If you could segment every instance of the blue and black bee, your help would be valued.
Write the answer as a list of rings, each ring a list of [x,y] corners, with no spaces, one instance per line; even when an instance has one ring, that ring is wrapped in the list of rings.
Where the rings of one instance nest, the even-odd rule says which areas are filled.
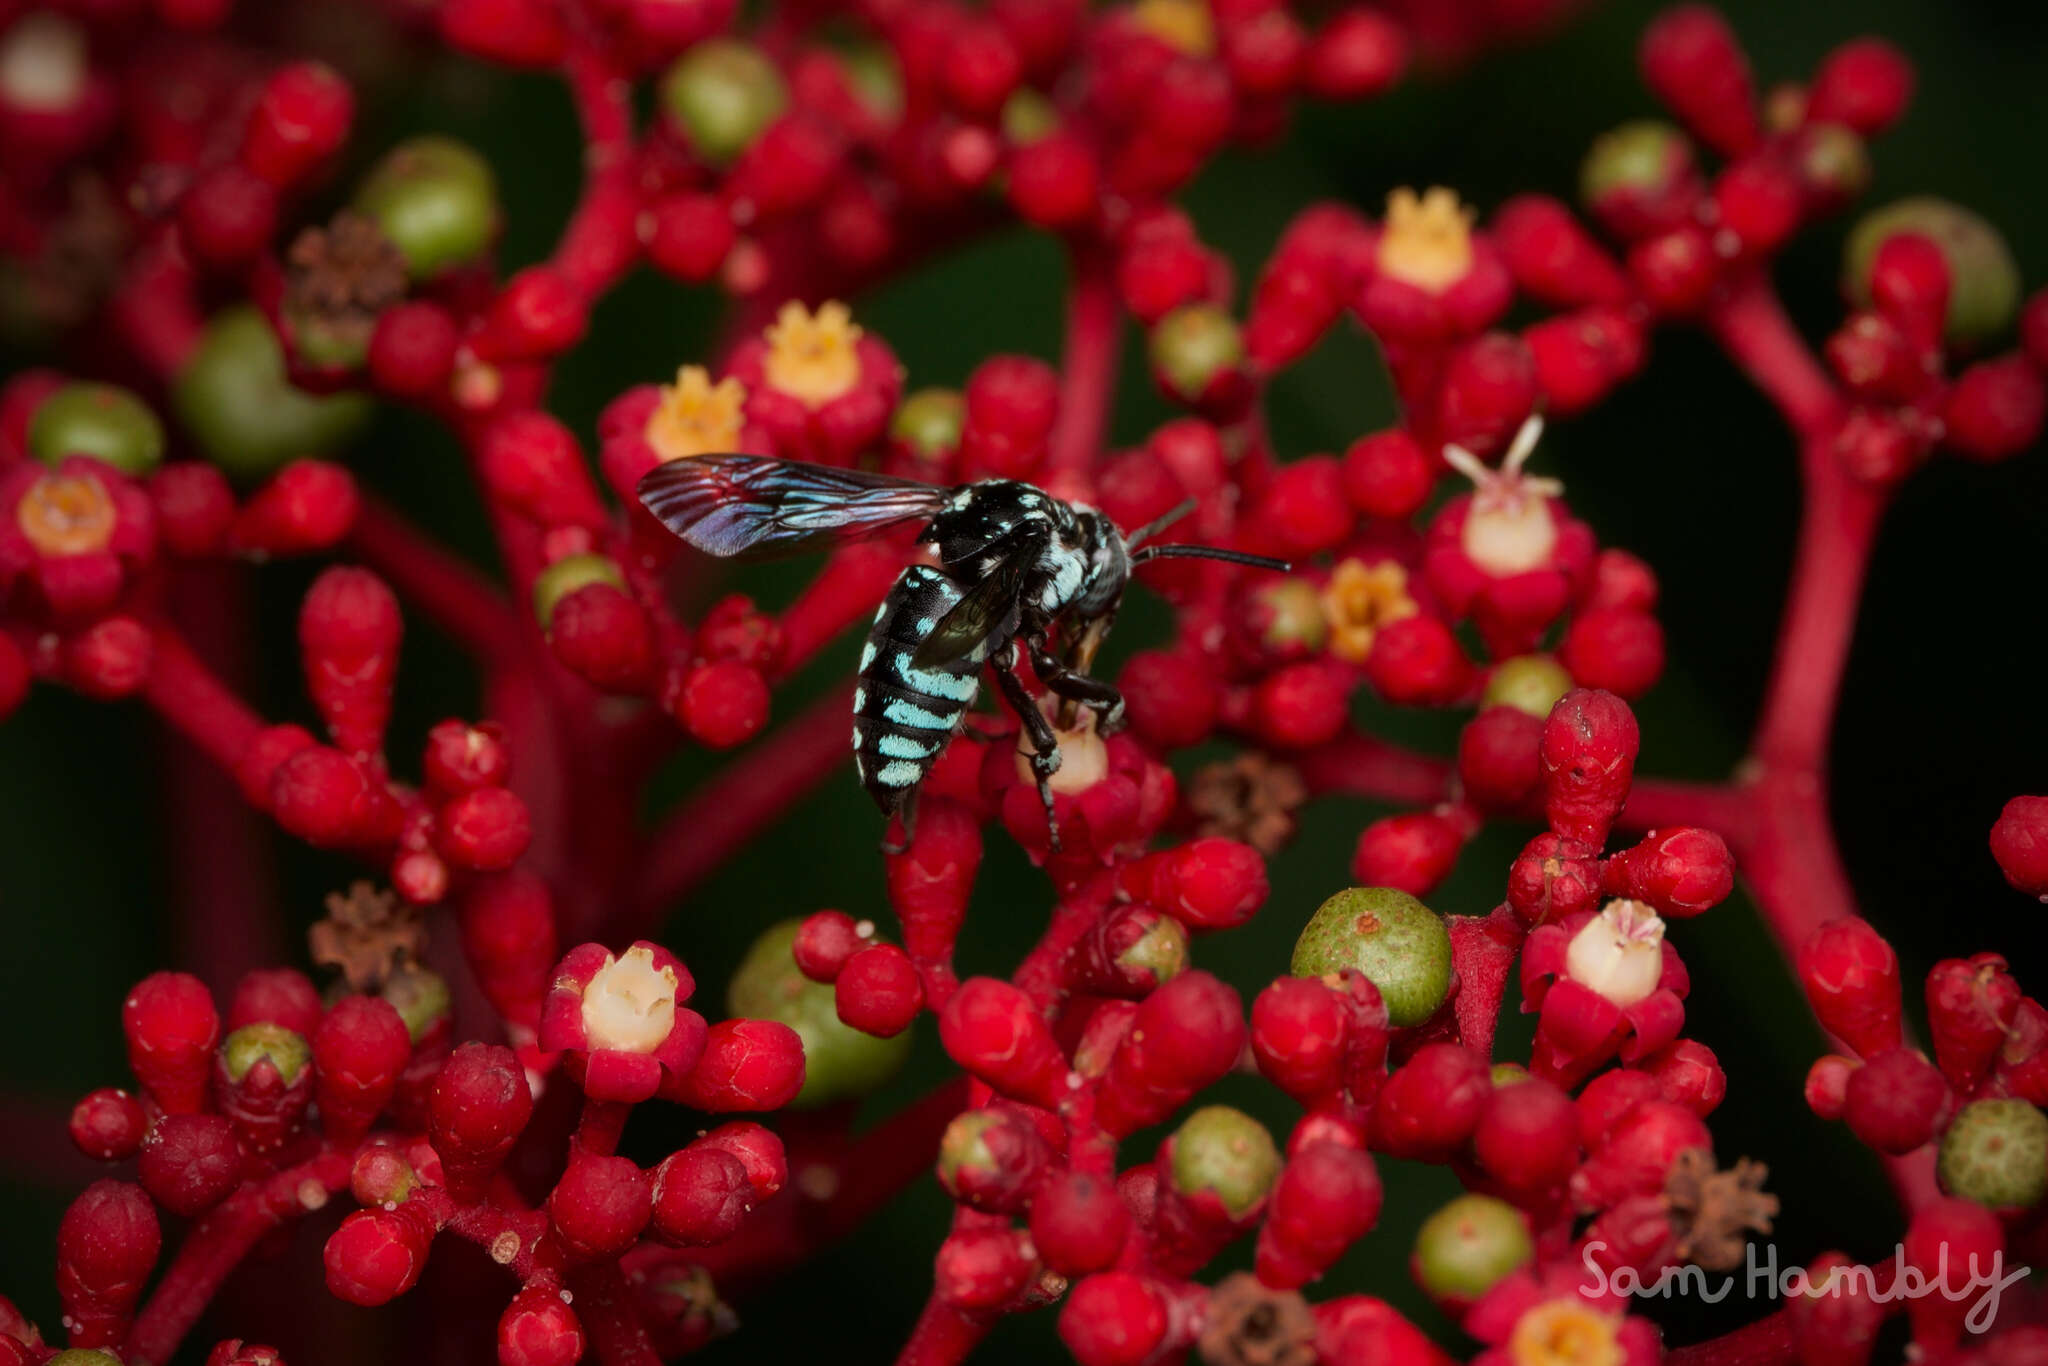
[[[1062,760],[1054,730],[1015,672],[1021,655],[1052,694],[1095,711],[1105,731],[1121,725],[1124,705],[1118,690],[1076,668],[1108,629],[1136,564],[1162,556],[1200,556],[1273,569],[1288,568],[1278,561],[1216,548],[1176,544],[1136,547],[1186,510],[1189,504],[1126,538],[1104,514],[1084,505],[1064,502],[1025,482],[991,479],[951,489],[881,474],[740,455],[713,455],[666,462],[640,481],[638,496],[651,513],[692,546],[718,557],[764,558],[817,549],[916,520],[926,523],[918,539],[935,545],[937,563],[906,567],[877,613],[863,652],[854,705],[853,744],[858,775],[885,814],[901,814],[910,830],[916,792],[977,696],[982,668],[992,666],[997,683],[1031,738],[1034,775],[1051,822],[1052,798],[1048,782]],[[1069,657],[1055,656],[1049,642],[1057,628]]]

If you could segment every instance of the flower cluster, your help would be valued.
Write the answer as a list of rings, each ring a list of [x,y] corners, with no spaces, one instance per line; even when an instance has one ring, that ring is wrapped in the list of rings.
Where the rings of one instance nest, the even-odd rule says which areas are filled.
[[[738,1296],[848,1234],[900,1189],[934,1172],[952,1207],[905,1363],[951,1366],[1009,1315],[1046,1310],[1081,1366],[1438,1366],[1450,1353],[1379,1293],[1326,1274],[1363,1237],[1401,1239],[1415,1283],[1486,1366],[1651,1366],[1666,1354],[1658,1320],[1616,1287],[1678,1267],[1731,1268],[1779,1211],[1761,1163],[1718,1155],[1708,1123],[1730,1081],[1688,1022],[1683,923],[1746,886],[1833,1044],[1807,1076],[1807,1102],[1885,1158],[1915,1276],[2038,1246],[2048,1168],[2048,1014],[1990,951],[1928,973],[1925,1050],[1907,1028],[1897,955],[1851,901],[1824,808],[1826,748],[1853,600],[1887,497],[1936,451],[1995,461],[2029,449],[2048,420],[2048,290],[2027,299],[1998,231],[1962,206],[1916,197],[1866,214],[1850,233],[1841,324],[1811,348],[1780,307],[1769,270],[1792,239],[1864,191],[1872,141],[1904,115],[1913,69],[1889,43],[1857,38],[1764,96],[1723,19],[1684,4],[1649,25],[1640,73],[1671,119],[1627,122],[1587,150],[1577,206],[1534,192],[1481,212],[1443,184],[1300,208],[1246,289],[1174,197],[1222,148],[1276,136],[1298,98],[1365,99],[1393,87],[1416,55],[1447,61],[1563,17],[1559,0],[1423,0],[1300,11],[1276,0],[874,0],[743,13],[727,0],[469,0],[359,7],[386,39],[561,77],[581,121],[583,189],[549,255],[507,272],[496,171],[473,147],[433,134],[348,157],[364,77],[299,57],[224,0],[57,0],[0,16],[0,324],[66,360],[0,383],[0,720],[39,683],[150,706],[288,837],[366,867],[308,935],[314,969],[259,968],[219,996],[181,972],[145,977],[121,1009],[134,1090],[96,1089],[71,1114],[73,1145],[114,1170],[70,1203],[56,1237],[63,1350],[0,1298],[0,1363],[129,1366],[169,1361],[242,1259],[307,1214],[350,1200],[321,1249],[327,1290],[365,1308],[408,1294],[447,1238],[476,1244],[510,1280],[493,1343],[502,1366],[650,1366],[733,1330]],[[661,916],[847,757],[844,689],[768,728],[780,687],[871,613],[919,550],[911,527],[841,544],[786,607],[700,593],[699,566],[635,499],[650,470],[733,451],[949,484],[1022,479],[1116,521],[1291,566],[1163,558],[1137,577],[1172,606],[1172,630],[1121,668],[1122,707],[1080,711],[1022,673],[1062,751],[1042,798],[1020,717],[978,713],[936,762],[879,860],[895,927],[806,905],[762,931],[710,1019]],[[1797,438],[1809,508],[1753,755],[1727,784],[1639,778],[1636,712],[1666,661],[1655,570],[1576,515],[1539,442],[1642,370],[1658,328],[1699,327],[1757,383]],[[975,354],[958,390],[913,380],[857,307],[861,290],[953,243],[1016,222],[1055,237],[1070,264],[1063,358]],[[548,384],[603,300],[640,264],[730,300],[729,344],[710,357],[648,356],[583,434],[547,408]],[[358,485],[346,452],[379,405],[408,407],[453,435],[499,554],[493,578]],[[1694,1363],[1864,1364],[1893,1304],[1874,1270],[1829,1253],[1779,1316],[1684,1350]],[[1378,345],[1400,417],[1329,454],[1283,450],[1264,419],[1273,381],[1344,326]],[[298,670],[315,725],[269,720],[239,693],[216,638],[236,609],[218,587],[285,556],[320,561],[297,605]],[[1043,874],[1052,908],[1039,942],[1007,975],[956,966],[988,839],[1013,841]],[[453,639],[482,675],[478,720],[442,720],[413,753],[390,745],[405,613]],[[1267,903],[1300,806],[1339,793],[1394,807],[1358,832],[1351,881],[1314,908]],[[2039,1329],[1971,1322],[1957,1296],[1907,1304],[1916,1359],[2003,1366],[2042,1355]],[[1198,963],[1204,940],[1266,915],[1299,935],[1247,996]],[[1105,435],[1125,322],[1175,416],[1126,449]],[[1483,828],[1538,821],[1487,908],[1431,908]],[[2012,887],[2048,901],[2048,798],[2016,797],[1989,836]],[[922,1023],[963,1076],[873,1125],[849,1113],[899,1067]],[[1381,1230],[1383,1159],[1442,1165],[1466,1188],[1415,1229]],[[644,832],[644,789],[682,747],[741,751]],[[1363,702],[1453,715],[1452,753],[1405,750],[1358,723]],[[1284,1136],[1206,1093],[1232,1073],[1255,1073],[1300,1109]],[[620,1150],[633,1116],[682,1109],[703,1125],[651,1164]],[[278,1366],[279,1350],[226,1338],[209,1366]],[[1526,1051],[1496,1041],[1511,987],[1534,1026]],[[1081,672],[1101,642],[1094,630],[1052,643]],[[1250,1271],[1208,1272],[1241,1243]]]

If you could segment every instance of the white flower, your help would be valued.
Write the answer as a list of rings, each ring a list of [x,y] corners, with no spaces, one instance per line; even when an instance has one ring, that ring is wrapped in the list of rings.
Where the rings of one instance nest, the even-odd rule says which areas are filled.
[[[676,1018],[678,980],[673,967],[656,967],[651,949],[637,945],[619,957],[609,959],[584,988],[581,1016],[589,1048],[651,1054],[667,1040]]]
[[[1566,951],[1566,975],[1623,1009],[1647,998],[1656,990],[1662,975],[1664,923],[1648,906],[1635,900],[1619,899],[1611,901],[1573,937]]]
[[[1562,493],[1562,484],[1554,479],[1530,477],[1521,472],[1542,434],[1542,417],[1533,414],[1523,423],[1498,471],[1488,467],[1472,453],[1457,445],[1447,445],[1443,452],[1446,462],[1473,481],[1476,489],[1462,528],[1461,546],[1471,561],[1490,574],[1505,578],[1546,565],[1555,548],[1558,532],[1550,500]]]

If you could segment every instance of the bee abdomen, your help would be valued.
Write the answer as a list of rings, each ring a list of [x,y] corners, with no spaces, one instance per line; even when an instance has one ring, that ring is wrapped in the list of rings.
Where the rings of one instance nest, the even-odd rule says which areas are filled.
[[[897,581],[877,615],[864,650],[854,702],[853,745],[858,776],[884,812],[894,812],[930,771],[978,692],[980,667],[988,655],[986,646],[945,664],[921,668],[912,662],[918,648],[936,624],[962,596],[962,590],[942,573],[926,566],[913,566]]]

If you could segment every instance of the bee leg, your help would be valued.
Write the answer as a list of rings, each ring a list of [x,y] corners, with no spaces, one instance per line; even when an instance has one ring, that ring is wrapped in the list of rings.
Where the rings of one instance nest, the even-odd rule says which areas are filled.
[[[1121,728],[1124,722],[1125,702],[1117,687],[1070,668],[1036,642],[1029,647],[1032,667],[1046,687],[1057,696],[1088,706],[1098,714],[1100,731],[1107,734]]]
[[[900,842],[889,839],[886,833],[880,844],[880,851],[887,855],[899,855],[907,852],[914,839],[917,816],[917,805],[919,789],[913,788],[906,798],[900,814],[904,834]]]
[[[1062,757],[1054,730],[1015,672],[1017,648],[1014,642],[1007,652],[994,662],[998,682],[1005,697],[1017,714],[1031,742],[1033,753],[1029,756],[1040,797],[1046,811],[1052,851],[1058,852],[1061,848],[1049,779],[1059,769]]]

